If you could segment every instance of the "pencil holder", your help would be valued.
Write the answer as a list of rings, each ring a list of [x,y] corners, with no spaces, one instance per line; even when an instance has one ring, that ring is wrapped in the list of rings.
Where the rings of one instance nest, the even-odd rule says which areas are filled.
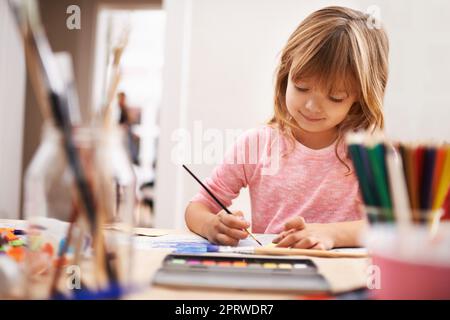
[[[135,179],[130,160],[123,143],[123,133],[118,129],[76,128],[72,134],[75,154],[68,161],[67,152],[64,148],[61,132],[50,124],[44,124],[41,142],[26,172],[25,179],[24,211],[28,224],[24,268],[27,280],[25,290],[27,297],[43,299],[50,298],[73,299],[98,296],[109,298],[116,298],[129,286],[132,275],[132,233],[135,196]],[[76,155],[78,162],[73,162]]]
[[[450,299],[450,243],[450,226],[449,222],[443,222],[436,234],[432,235],[427,227],[420,225],[401,226],[397,225],[377,225],[370,228],[366,235],[364,240],[372,258],[371,270],[367,284],[370,290],[371,297],[375,299]]]
[[[381,223],[386,223],[392,220],[390,218],[392,215],[392,210],[387,208],[383,208],[371,206],[364,206],[363,209],[368,220],[371,225]]]
[[[433,210],[429,210],[409,209],[405,210],[401,213],[396,210],[389,208],[385,208],[370,206],[363,206],[363,210],[368,220],[371,225],[387,224],[391,224],[398,223],[409,225],[409,224],[422,225],[426,225],[432,230],[439,227],[440,220],[444,214],[444,210],[440,208]],[[407,217],[408,219],[402,221],[400,217]]]

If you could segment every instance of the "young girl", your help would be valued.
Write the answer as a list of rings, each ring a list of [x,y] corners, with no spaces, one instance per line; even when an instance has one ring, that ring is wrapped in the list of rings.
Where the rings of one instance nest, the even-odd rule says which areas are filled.
[[[280,233],[274,242],[283,247],[326,249],[359,245],[359,234],[365,226],[357,180],[343,140],[345,133],[352,130],[383,127],[382,105],[388,74],[388,39],[383,29],[372,27],[370,16],[358,11],[341,7],[327,7],[313,13],[302,22],[290,37],[282,53],[276,79],[273,117],[266,126],[249,131],[240,137],[221,165],[216,167],[206,184],[219,200],[227,206],[237,197],[241,188],[249,187],[252,211],[252,232],[257,233]],[[205,191],[201,190],[187,206],[185,215],[187,226],[194,232],[214,243],[229,245],[236,245],[248,235],[244,229],[250,227],[250,223],[244,220],[242,212],[238,211],[229,216]]]

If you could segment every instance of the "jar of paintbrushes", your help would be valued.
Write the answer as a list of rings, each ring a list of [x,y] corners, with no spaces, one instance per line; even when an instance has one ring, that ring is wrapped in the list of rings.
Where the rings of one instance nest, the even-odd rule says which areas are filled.
[[[125,148],[124,135],[120,128],[107,128],[77,127],[72,128],[70,151],[64,142],[63,133],[53,125],[46,123],[43,129],[42,140],[26,172],[25,181],[24,212],[28,222],[26,262],[27,287],[26,292],[29,298],[83,299],[94,298],[119,298],[131,283],[133,213],[135,200],[135,179],[128,153]]]
[[[130,284],[132,259],[131,243],[135,197],[135,179],[128,153],[124,145],[124,136],[114,123],[112,115],[115,95],[120,78],[120,59],[127,42],[129,30],[125,30],[123,37],[113,51],[113,57],[108,65],[110,80],[104,83],[105,92],[101,92],[102,101],[100,106],[83,106],[90,111],[99,110],[97,118],[83,122],[94,124],[88,127],[80,127],[81,119],[77,119],[81,112],[70,54],[54,53],[46,36],[36,1],[8,1],[9,7],[22,37],[29,78],[35,93],[36,105],[40,110],[45,122],[41,143],[26,171],[24,182],[24,213],[28,223],[24,266],[26,277],[24,292],[30,298],[93,299],[120,297]],[[15,254],[18,258],[22,252],[19,247]]]
[[[446,284],[450,283],[450,216],[449,212],[450,162],[450,143],[409,143],[389,141],[380,133],[359,132],[347,135],[347,146],[359,184],[365,212],[370,226],[363,239],[372,257],[373,265],[377,271],[378,285],[374,285],[373,297],[383,299],[450,299],[450,290]]]

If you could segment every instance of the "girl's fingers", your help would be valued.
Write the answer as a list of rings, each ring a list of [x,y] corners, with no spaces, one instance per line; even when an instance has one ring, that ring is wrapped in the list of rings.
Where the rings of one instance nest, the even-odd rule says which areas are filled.
[[[311,249],[317,245],[318,245],[318,240],[314,238],[310,237],[306,237],[297,242],[292,246],[293,248],[306,249]]]
[[[219,214],[219,220],[228,227],[230,228],[239,229],[245,229],[249,227],[251,223],[249,223],[238,216],[234,215],[227,214],[226,212],[222,211]]]
[[[277,244],[282,238],[283,240],[283,236],[281,232],[279,235],[275,237],[272,241],[272,243]]]
[[[293,229],[290,230],[281,232],[277,237],[272,240],[272,243],[276,243],[275,244],[282,240],[284,238],[288,235],[296,231]]]
[[[216,237],[217,242],[222,245],[233,246],[237,246],[239,240],[232,238],[225,234],[221,233],[218,233]]]
[[[285,226],[285,230],[296,229],[296,230],[300,230],[304,229],[306,225],[305,221],[303,217],[296,217],[286,222]]]
[[[247,238],[248,234],[244,231],[239,229],[235,229],[227,227],[226,225],[221,223],[218,227],[218,231],[223,234],[225,234],[230,237],[238,240]]]
[[[293,246],[296,242],[300,241],[303,237],[301,231],[295,231],[297,232],[292,232],[292,233],[286,236],[281,240],[279,242],[277,245],[277,247],[289,247]]]

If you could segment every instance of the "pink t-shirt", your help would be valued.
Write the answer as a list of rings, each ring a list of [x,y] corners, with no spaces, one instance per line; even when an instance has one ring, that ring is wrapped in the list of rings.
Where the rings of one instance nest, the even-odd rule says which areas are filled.
[[[346,157],[345,146],[341,145],[338,151],[341,156],[351,168],[352,174],[347,174],[347,169],[337,158],[335,154],[335,144],[319,150],[310,149],[295,140],[293,149],[291,141],[277,129],[268,126],[264,126],[259,128],[250,130],[244,133],[227,153],[223,162],[214,169],[211,176],[203,182],[227,208],[239,194],[241,188],[248,186],[251,200],[252,218],[252,232],[259,233],[278,233],[283,231],[284,223],[295,216],[303,216],[307,223],[323,223],[358,220],[363,217],[359,208],[361,203],[357,180],[351,163]],[[212,212],[217,213],[222,209],[202,187],[199,192],[190,200],[202,203],[209,207]]]

